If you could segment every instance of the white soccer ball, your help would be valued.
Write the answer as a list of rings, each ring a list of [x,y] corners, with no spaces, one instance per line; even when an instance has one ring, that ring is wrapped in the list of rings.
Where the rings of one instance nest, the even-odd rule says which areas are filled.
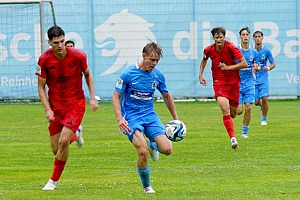
[[[165,127],[165,134],[169,140],[176,142],[180,141],[186,137],[187,131],[186,125],[181,121],[179,120],[172,120],[167,123]]]

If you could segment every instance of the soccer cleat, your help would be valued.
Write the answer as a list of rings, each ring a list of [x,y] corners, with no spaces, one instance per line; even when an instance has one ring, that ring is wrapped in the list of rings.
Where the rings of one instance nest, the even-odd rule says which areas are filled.
[[[244,133],[244,134],[241,135],[242,138],[247,139],[250,137],[248,135]]]
[[[84,144],[84,140],[82,135],[83,131],[83,126],[80,125],[77,131],[76,132],[77,137],[76,142],[77,148],[82,148],[83,144]]]
[[[56,187],[56,182],[50,179],[49,179],[47,183],[42,189],[43,190],[54,190]]]
[[[235,137],[232,137],[231,140],[231,145],[233,149],[239,148],[238,147],[238,143]]]
[[[268,124],[267,123],[266,121],[262,121],[261,124],[262,125],[264,126]]]
[[[150,155],[153,161],[156,161],[154,162],[158,161],[159,157],[159,152],[151,147],[150,144],[150,142],[148,138],[147,141]]]
[[[147,186],[149,187],[145,187],[144,190],[145,193],[155,193],[155,192],[151,186]]]

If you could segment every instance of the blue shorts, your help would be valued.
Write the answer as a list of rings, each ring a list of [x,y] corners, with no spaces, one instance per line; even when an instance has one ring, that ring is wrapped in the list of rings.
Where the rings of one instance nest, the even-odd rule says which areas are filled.
[[[153,142],[155,137],[159,135],[164,135],[165,126],[164,125],[160,120],[157,114],[155,113],[151,113],[151,114],[139,118],[135,118],[129,119],[127,120],[130,128],[131,128],[132,132],[128,134],[127,135],[129,140],[132,142],[132,139],[134,134],[137,129],[139,130],[146,135],[147,138],[152,142]]]
[[[243,104],[248,103],[253,104],[255,99],[255,88],[253,87],[248,87],[243,89],[241,88],[239,99],[239,104]]]
[[[258,100],[264,97],[269,97],[269,82],[267,81],[264,83],[255,85],[255,100]]]

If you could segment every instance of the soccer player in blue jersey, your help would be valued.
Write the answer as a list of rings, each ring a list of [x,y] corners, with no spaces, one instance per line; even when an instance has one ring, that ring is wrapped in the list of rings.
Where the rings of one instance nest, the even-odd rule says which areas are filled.
[[[247,27],[243,27],[239,32],[241,43],[238,47],[242,53],[248,64],[247,68],[240,69],[240,76],[241,80],[240,84],[240,88],[239,105],[237,110],[237,114],[240,115],[243,113],[243,105],[245,105],[245,111],[243,119],[242,133],[241,138],[248,138],[248,131],[250,127],[251,115],[252,110],[252,106],[255,100],[255,72],[260,69],[258,65],[259,62],[257,50],[250,46],[249,41],[250,43],[250,29]]]
[[[255,105],[260,106],[261,106],[261,115],[262,113],[261,121],[261,125],[267,125],[267,122],[269,106],[268,100],[269,94],[269,71],[275,68],[275,62],[271,52],[269,48],[265,47],[262,42],[263,40],[263,33],[260,31],[255,31],[253,35],[254,43],[255,41],[254,48],[258,51],[259,57],[259,64],[261,68],[261,70],[260,71],[256,73],[255,96]],[[268,62],[270,63],[268,67]]]
[[[178,119],[176,109],[171,95],[166,85],[164,75],[156,66],[162,56],[162,48],[153,42],[147,44],[142,51],[142,60],[139,62],[128,66],[119,77],[115,86],[115,90],[112,98],[112,102],[120,131],[125,134],[134,146],[138,154],[137,163],[137,171],[141,180],[143,188],[145,193],[155,193],[150,182],[150,167],[148,163],[148,148],[150,153],[152,160],[157,161],[159,157],[159,152],[166,155],[170,155],[172,152],[172,142],[165,136],[164,129],[165,129],[164,124],[160,121],[159,117],[155,111],[153,101],[155,89],[156,89],[161,93],[165,103],[171,114],[174,120]]]

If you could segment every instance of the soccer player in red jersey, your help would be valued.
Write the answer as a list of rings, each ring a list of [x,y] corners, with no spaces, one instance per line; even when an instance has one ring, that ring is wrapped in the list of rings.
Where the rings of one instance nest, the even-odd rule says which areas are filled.
[[[80,137],[80,135],[75,134],[84,116],[86,103],[84,93],[82,87],[82,76],[83,74],[89,89],[90,97],[90,104],[93,111],[94,111],[98,108],[98,104],[95,98],[93,77],[88,67],[86,54],[82,51],[74,48],[65,47],[65,33],[59,26],[53,26],[48,31],[48,42],[51,47],[42,54],[39,59],[36,74],[38,77],[38,93],[46,114],[46,118],[49,122],[49,128],[51,145],[53,153],[55,154],[54,167],[51,178],[43,188],[43,190],[54,190],[59,179],[63,171],[69,155],[69,144]],[[46,93],[46,84],[48,87],[48,97]]]
[[[211,32],[214,42],[215,43],[205,48],[203,57],[200,63],[199,78],[200,84],[206,86],[207,84],[206,79],[202,76],[208,59],[210,58],[212,62],[212,66],[211,68],[213,80],[214,96],[222,112],[223,116],[223,123],[231,140],[231,145],[233,149],[238,148],[238,143],[235,137],[233,120],[231,119],[236,117],[237,108],[239,103],[239,96],[240,82],[239,69],[245,68],[247,67],[247,63],[240,50],[233,44],[225,39],[226,35],[226,31],[222,26],[218,26],[213,28]]]

